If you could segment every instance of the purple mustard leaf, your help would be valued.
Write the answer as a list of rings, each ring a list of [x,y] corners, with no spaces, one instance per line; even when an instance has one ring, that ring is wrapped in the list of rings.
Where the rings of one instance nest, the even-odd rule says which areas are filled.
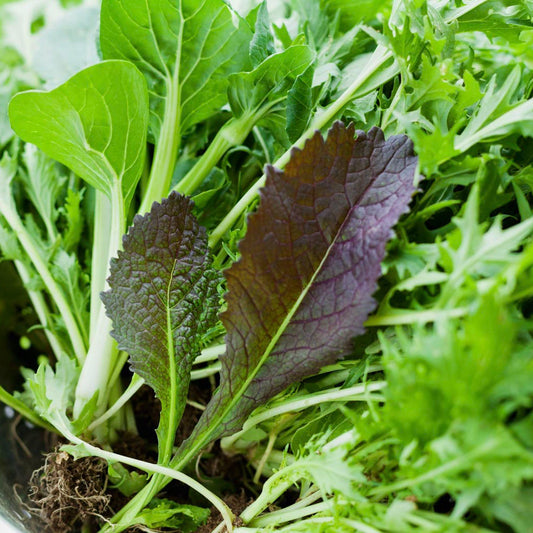
[[[107,312],[113,323],[112,336],[117,340],[119,348],[129,353],[132,370],[149,384],[163,404],[159,433],[160,445],[163,436],[171,442],[185,406],[193,361],[200,351],[200,336],[216,322],[219,299],[217,288],[221,276],[212,266],[205,230],[200,227],[193,213],[193,204],[187,197],[173,193],[160,203],[154,203],[150,212],[144,216],[137,215],[123,242],[123,251],[118,251],[118,258],[111,261],[108,291],[101,295]]]
[[[406,212],[415,188],[414,182],[417,159],[412,152],[412,142],[405,136],[395,136],[385,140],[382,130],[373,127],[367,134],[359,130],[354,140],[354,128],[337,122],[329,132],[326,142],[318,131],[301,150],[295,149],[284,171],[269,167],[258,210],[250,217],[247,233],[240,246],[241,259],[225,272],[228,286],[227,309],[221,317],[227,332],[227,350],[221,361],[220,385],[190,438],[178,453],[182,456],[189,455],[214,439],[238,430],[251,411],[290,385],[349,354],[355,337],[364,332],[363,324],[377,305],[372,295],[376,289],[386,245],[400,216]]]

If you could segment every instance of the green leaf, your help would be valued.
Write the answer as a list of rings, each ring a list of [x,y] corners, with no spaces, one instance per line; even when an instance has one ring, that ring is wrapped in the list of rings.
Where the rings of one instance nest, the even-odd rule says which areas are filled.
[[[97,39],[99,20],[99,11],[94,7],[84,5],[66,10],[36,34],[33,49],[32,66],[41,79],[45,81],[45,88],[51,88],[58,85],[82,69],[99,62],[97,46]]]
[[[87,327],[89,323],[89,315],[88,310],[90,290],[80,264],[74,254],[69,254],[64,249],[60,249],[52,256],[50,269],[52,274],[58,285],[63,291],[68,302],[73,315],[86,342],[88,341],[88,336]]]
[[[303,133],[307,127],[311,116],[313,106],[312,91],[312,85],[314,69],[311,64],[302,74],[298,75],[293,85],[288,92],[286,113],[287,119],[286,130],[290,141],[295,142]]]
[[[460,216],[454,217],[452,221],[456,229],[448,233],[445,241],[438,245],[441,253],[440,263],[445,272],[449,272],[448,292],[452,293],[469,278],[493,277],[506,266],[519,257],[515,252],[525,239],[533,233],[533,219],[531,218],[506,229],[502,227],[503,220],[501,216],[494,217],[493,221],[489,228],[478,222],[480,206],[480,187],[476,184],[472,189],[464,207],[464,211]]]
[[[198,529],[198,527],[206,522],[210,514],[209,510],[194,505],[180,504],[170,500],[154,498],[150,502],[149,506],[145,509],[137,516],[136,523],[144,525],[150,528],[156,528],[167,527],[178,529],[183,533],[192,533]]]
[[[161,418],[158,434],[160,445],[160,459],[163,463],[168,460],[174,440],[174,434],[185,406],[192,365],[200,350],[201,335],[215,324],[218,307],[218,292],[219,274],[213,269],[207,245],[205,230],[199,226],[193,214],[193,205],[190,200],[173,192],[169,198],[154,204],[150,213],[143,217],[137,215],[123,242],[123,249],[111,263],[109,282],[110,290],[102,295],[107,312],[113,323],[113,337],[118,341],[119,349],[128,352],[133,370],[153,388],[162,405]]]
[[[531,137],[533,136],[533,99],[526,100],[517,98],[517,94],[520,95],[520,87],[522,75],[522,70],[518,65],[511,72],[498,88],[496,76],[492,77],[488,85],[484,96],[479,103],[472,117],[463,131],[455,138],[455,150],[465,151],[477,143],[497,140],[515,133]]]
[[[270,29],[270,22],[267,5],[267,1],[263,1],[259,6],[256,13],[255,29],[254,34],[250,43],[250,58],[254,67],[258,65],[269,56],[275,53],[273,36]]]
[[[248,25],[234,13],[223,0],[206,0],[200,3],[194,0],[103,0],[101,12],[100,43],[104,59],[124,59],[133,62],[146,77],[150,93],[150,134],[157,144],[165,120],[174,122],[177,135],[171,142],[179,144],[180,132],[184,133],[192,126],[209,117],[227,102],[226,91],[228,84],[228,74],[244,69],[248,62],[248,54],[243,54],[242,49],[247,51],[252,34]]]
[[[58,360],[53,370],[48,361],[42,362],[35,373],[27,369],[22,370],[25,381],[26,396],[30,398],[34,409],[40,417],[49,422],[54,426],[59,428],[68,421],[67,414],[70,410],[72,405],[77,381],[79,377],[80,369],[76,361],[67,357],[63,357]]]
[[[66,221],[66,228],[62,235],[64,250],[69,252],[76,248],[80,241],[84,224],[84,220],[81,208],[81,202],[84,196],[84,190],[77,191],[70,188],[67,191],[67,195],[64,204],[60,210]]]
[[[140,474],[137,472],[128,470],[120,463],[108,463],[108,476],[113,488],[118,489],[123,494],[128,497],[130,497],[140,491],[146,484],[148,478],[148,474]]]
[[[228,92],[229,103],[234,114],[238,117],[246,113],[254,113],[261,109],[268,110],[269,104],[275,103],[279,99],[286,99],[288,90],[293,86],[295,80],[307,69],[314,59],[314,54],[307,45],[294,45],[283,51],[270,56],[266,59],[252,71],[235,74],[229,77],[230,82]]]
[[[133,65],[124,61],[106,61],[85,69],[54,90],[48,92],[34,91],[19,94],[10,102],[9,113],[12,127],[21,138],[36,145],[49,156],[70,168],[90,185],[110,196],[113,189],[120,188],[127,206],[132,197],[144,164],[147,123],[148,119],[148,103],[146,83],[143,77]]]
[[[47,157],[33,145],[27,143],[24,147],[23,158],[26,168],[26,172],[19,172],[25,186],[25,190],[40,216],[47,230],[48,236],[52,245],[57,233],[55,226],[58,216],[57,201],[64,186],[66,179],[60,175],[53,160]]]
[[[17,162],[16,158],[10,156],[6,150],[0,160],[0,213],[12,212],[16,212],[16,208],[11,191],[11,185],[17,171]]]
[[[533,486],[524,486],[519,489],[512,490],[501,494],[492,499],[486,498],[481,504],[483,511],[489,516],[491,516],[505,523],[510,525],[515,533],[531,533],[531,503],[533,500]]]

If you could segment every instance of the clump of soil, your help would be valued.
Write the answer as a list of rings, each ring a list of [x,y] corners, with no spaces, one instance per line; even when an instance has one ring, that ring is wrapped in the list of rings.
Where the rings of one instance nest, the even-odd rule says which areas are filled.
[[[45,463],[40,469],[35,471],[30,481],[29,499],[35,507],[29,509],[31,513],[39,516],[46,526],[46,531],[57,533],[66,533],[110,514],[109,505],[110,497],[107,493],[107,465],[105,461],[94,457],[83,458],[76,460],[65,451],[54,451],[46,456]]]
[[[113,451],[116,453],[140,460],[147,462],[153,463],[157,462],[157,449],[150,449],[150,444],[141,436],[131,432],[123,431],[119,431],[117,441],[113,443]]]

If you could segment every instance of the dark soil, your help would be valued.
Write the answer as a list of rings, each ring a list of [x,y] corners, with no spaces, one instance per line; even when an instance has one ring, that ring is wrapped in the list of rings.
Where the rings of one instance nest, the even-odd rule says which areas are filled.
[[[132,400],[132,404],[139,434],[144,439],[150,443],[157,444],[156,429],[159,423],[159,417],[161,409],[161,404],[151,388],[144,384]],[[175,445],[178,445],[190,435],[201,414],[200,410],[187,404],[185,408],[184,414],[177,432]],[[206,405],[211,396],[211,386],[208,379],[190,383],[189,398],[199,404]]]
[[[238,495],[236,494],[230,495],[224,498],[225,502],[237,518],[235,525],[238,526],[244,524],[239,523],[239,514],[254,500],[247,495],[243,489]],[[211,514],[206,524],[197,529],[195,533],[211,533],[219,525],[222,520],[220,513],[213,506],[211,509]],[[223,531],[223,533],[226,531],[226,527]]]

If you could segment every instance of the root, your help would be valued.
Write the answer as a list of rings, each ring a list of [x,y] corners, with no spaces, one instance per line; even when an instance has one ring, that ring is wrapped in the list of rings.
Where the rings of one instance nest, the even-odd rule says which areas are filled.
[[[110,496],[106,494],[107,486],[107,463],[99,458],[91,457],[74,460],[67,452],[56,451],[47,455],[44,466],[34,472],[30,481],[29,498],[34,507],[28,509],[31,513],[38,516],[46,524],[46,531],[54,533],[67,533],[73,531],[81,526],[97,519],[104,520],[103,516],[108,516],[110,512],[109,508]]]

